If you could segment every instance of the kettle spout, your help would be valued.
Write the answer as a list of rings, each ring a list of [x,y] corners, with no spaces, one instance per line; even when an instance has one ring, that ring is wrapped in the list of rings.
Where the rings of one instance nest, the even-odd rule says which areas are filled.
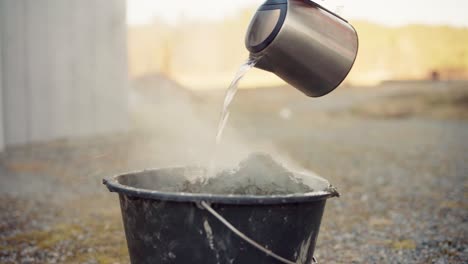
[[[273,67],[271,65],[268,61],[268,57],[262,54],[255,54],[251,53],[249,58],[251,61],[255,61],[255,65],[254,67],[270,72],[274,73]]]

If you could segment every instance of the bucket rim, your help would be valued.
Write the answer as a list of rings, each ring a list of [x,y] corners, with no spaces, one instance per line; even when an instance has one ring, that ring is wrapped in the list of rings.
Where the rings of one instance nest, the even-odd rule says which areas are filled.
[[[103,184],[107,187],[110,192],[114,192],[123,195],[131,197],[172,202],[192,202],[196,203],[204,201],[204,202],[218,204],[238,204],[252,205],[259,204],[279,204],[302,203],[324,200],[334,197],[338,197],[339,194],[334,187],[330,185],[326,190],[303,193],[298,193],[282,195],[254,195],[218,194],[198,193],[176,192],[169,192],[138,188],[137,188],[119,183],[119,178],[131,175],[136,175],[144,173],[160,171],[170,169],[180,169],[180,167],[178,168],[152,169],[116,175],[103,179]],[[300,175],[304,175],[307,173],[297,173]]]

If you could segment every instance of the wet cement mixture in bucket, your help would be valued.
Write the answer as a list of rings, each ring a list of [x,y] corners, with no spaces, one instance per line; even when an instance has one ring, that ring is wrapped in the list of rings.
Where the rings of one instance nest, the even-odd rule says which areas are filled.
[[[220,171],[216,176],[207,178],[207,170],[199,167],[183,167],[152,170],[118,176],[104,182],[110,191],[119,193],[130,256],[133,263],[155,263],[154,260],[161,260],[160,263],[271,263],[275,259],[275,263],[312,263],[315,244],[326,200],[338,195],[326,180],[312,174],[297,174],[284,167],[267,154],[252,154],[234,169]]]
[[[302,179],[296,176],[295,174],[273,159],[270,155],[261,153],[256,153],[251,155],[246,159],[241,161],[238,167],[234,169],[223,170],[215,176],[204,180],[200,179],[193,181],[188,180],[177,190],[178,192],[197,193],[224,194],[247,195],[279,195],[305,193],[319,191],[328,190],[331,186],[324,186],[322,181],[316,185],[304,184]]]

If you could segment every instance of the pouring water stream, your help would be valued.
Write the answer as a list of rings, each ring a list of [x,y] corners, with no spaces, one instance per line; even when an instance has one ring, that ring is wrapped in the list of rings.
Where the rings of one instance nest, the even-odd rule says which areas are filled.
[[[218,154],[219,148],[226,125],[230,115],[230,111],[229,109],[238,90],[239,83],[249,70],[253,68],[257,62],[258,62],[259,58],[249,58],[245,63],[240,66],[226,93],[218,125],[215,143],[213,154],[210,161],[207,174],[207,178],[213,177],[215,174],[216,162],[216,158]]]

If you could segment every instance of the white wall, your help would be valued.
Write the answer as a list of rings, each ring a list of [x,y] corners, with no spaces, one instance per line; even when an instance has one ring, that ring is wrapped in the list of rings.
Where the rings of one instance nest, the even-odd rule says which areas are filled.
[[[4,140],[3,121],[3,92],[2,67],[2,28],[0,25],[0,151],[4,151]],[[1,13],[2,5],[0,1],[0,3],[0,15],[1,17]],[[0,24],[2,21],[0,17],[0,19]]]
[[[6,144],[12,144],[23,143],[27,141],[29,137],[28,116],[29,112],[29,97],[27,94],[27,84],[25,58],[25,38],[24,33],[25,23],[24,19],[25,5],[25,1],[15,1],[1,0],[0,15],[2,30],[2,68],[3,88],[3,111],[4,121],[3,125],[5,134],[4,139]]]
[[[125,130],[127,126],[127,93],[128,81],[127,76],[126,43],[125,0],[100,1],[90,0],[0,0],[0,34],[1,68],[0,73],[3,79],[3,120],[4,140],[7,145],[50,140],[58,138],[93,135]]]

